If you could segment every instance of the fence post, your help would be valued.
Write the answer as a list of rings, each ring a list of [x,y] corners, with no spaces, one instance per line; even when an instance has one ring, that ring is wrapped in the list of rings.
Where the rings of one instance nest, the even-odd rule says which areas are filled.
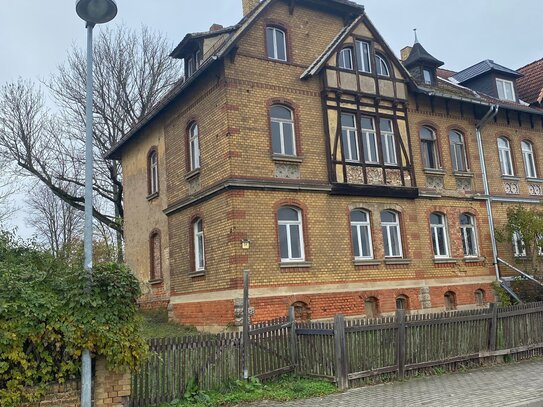
[[[289,313],[288,318],[290,326],[289,329],[289,340],[291,360],[291,364],[295,371],[297,370],[298,360],[297,338],[296,329],[295,309],[291,306],[289,309]]]
[[[406,331],[405,310],[401,309],[396,310],[396,315],[398,334],[397,349],[398,371],[398,375],[401,380],[405,378],[406,347]]]
[[[349,387],[348,374],[348,367],[346,351],[345,324],[344,316],[340,314],[335,316],[334,321],[334,331],[335,353],[336,377],[337,385],[340,390],[344,390]]]
[[[496,350],[497,326],[497,307],[495,303],[490,303],[490,309],[489,307],[491,317],[490,320],[489,329],[488,351],[494,351]]]
[[[250,345],[249,322],[249,271],[244,269],[243,278],[243,325],[242,348],[242,371],[243,379],[249,379],[249,349]]]

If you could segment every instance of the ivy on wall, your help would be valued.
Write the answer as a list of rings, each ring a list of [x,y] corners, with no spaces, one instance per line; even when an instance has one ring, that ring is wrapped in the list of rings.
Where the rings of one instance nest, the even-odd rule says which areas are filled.
[[[110,368],[115,369],[131,368],[136,369],[147,353],[147,345],[141,334],[140,321],[137,311],[136,300],[141,294],[139,283],[126,266],[112,263],[96,265],[93,269],[93,283],[88,291],[87,279],[80,262],[73,264],[52,256],[33,245],[17,242],[9,233],[0,233],[0,406],[17,406],[23,401],[34,401],[42,395],[48,383],[60,382],[78,375],[82,350],[89,348],[94,355],[105,357]]]

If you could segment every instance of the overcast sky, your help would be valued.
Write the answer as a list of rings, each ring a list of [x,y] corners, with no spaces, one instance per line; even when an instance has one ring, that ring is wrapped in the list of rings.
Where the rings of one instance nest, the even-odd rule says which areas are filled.
[[[511,68],[516,69],[543,56],[543,42],[539,33],[543,14],[543,0],[512,1],[508,0],[370,0],[364,2],[357,0],[366,7],[367,14],[390,46],[398,55],[400,49],[413,43],[413,28],[417,28],[420,41],[425,48],[438,59],[445,61],[445,67],[454,70],[460,70],[486,59],[492,59],[496,62]],[[75,0],[0,0],[0,86],[19,77],[36,79],[48,77],[65,58],[67,50],[74,44],[82,47],[85,43],[84,24],[75,13]],[[137,29],[143,24],[163,32],[176,45],[187,32],[205,31],[214,23],[229,25],[235,24],[241,17],[241,0],[117,0],[119,11],[117,18],[111,24],[123,24]],[[19,218],[15,223],[22,227],[22,222]]]

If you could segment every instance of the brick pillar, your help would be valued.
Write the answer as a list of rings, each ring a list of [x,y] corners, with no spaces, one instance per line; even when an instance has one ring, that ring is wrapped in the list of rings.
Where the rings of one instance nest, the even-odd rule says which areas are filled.
[[[131,374],[128,372],[120,373],[111,371],[107,369],[105,359],[101,358],[96,360],[94,391],[94,407],[128,407],[131,393]]]

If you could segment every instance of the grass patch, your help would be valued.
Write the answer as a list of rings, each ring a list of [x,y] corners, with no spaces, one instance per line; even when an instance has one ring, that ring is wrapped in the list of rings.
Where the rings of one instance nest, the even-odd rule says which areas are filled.
[[[191,326],[185,326],[168,321],[167,310],[140,310],[140,314],[143,318],[142,331],[144,337],[148,339],[155,338],[177,337],[180,336],[194,335],[198,334],[197,330]]]
[[[334,384],[327,381],[315,379],[310,379],[289,375],[285,375],[278,379],[266,383],[262,383],[257,379],[252,379],[248,381],[237,380],[230,383],[218,391],[203,392],[198,390],[196,386],[189,386],[183,400],[175,400],[168,404],[164,404],[159,407],[183,407],[187,406],[198,407],[231,406],[241,403],[267,400],[280,401],[285,401],[324,396],[339,392],[337,388]]]

